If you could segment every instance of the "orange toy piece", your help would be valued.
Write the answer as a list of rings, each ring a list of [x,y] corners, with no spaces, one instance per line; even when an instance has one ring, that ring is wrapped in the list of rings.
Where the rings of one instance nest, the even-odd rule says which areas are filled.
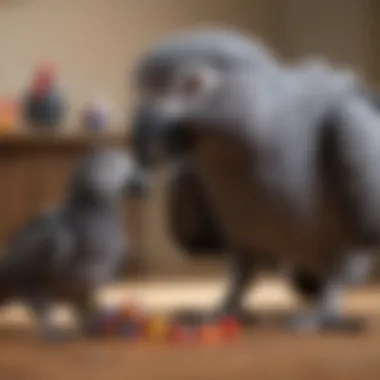
[[[213,344],[217,343],[221,341],[221,334],[219,326],[216,324],[209,324],[200,327],[198,333],[198,337],[199,341],[205,344]]]
[[[0,99],[0,131],[9,131],[15,128],[16,126],[18,114],[17,104],[15,100],[11,98],[2,98],[4,99]]]

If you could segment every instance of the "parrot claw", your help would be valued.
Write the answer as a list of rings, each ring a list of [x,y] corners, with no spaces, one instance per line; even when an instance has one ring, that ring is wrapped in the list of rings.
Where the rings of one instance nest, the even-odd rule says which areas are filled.
[[[296,314],[290,317],[285,323],[285,327],[289,330],[300,332],[312,332],[324,330],[331,331],[356,332],[361,332],[367,325],[363,318],[347,318],[337,315],[332,315],[320,314],[316,312],[311,312],[307,313]]]

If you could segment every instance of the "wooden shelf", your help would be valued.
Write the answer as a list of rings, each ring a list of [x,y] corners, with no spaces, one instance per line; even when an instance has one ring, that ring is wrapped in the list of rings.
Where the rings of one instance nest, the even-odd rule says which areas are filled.
[[[128,133],[93,133],[55,132],[2,132],[0,135],[0,147],[5,148],[7,147],[12,148],[31,147],[35,146],[39,147],[43,146],[48,148],[52,146],[55,147],[63,146],[78,147],[76,148],[90,146],[92,144],[99,143],[107,145],[113,145],[128,144]]]
[[[12,231],[16,228],[28,217],[36,212],[45,205],[59,202],[64,195],[68,179],[79,158],[91,148],[97,146],[125,146],[127,139],[126,134],[86,133],[41,133],[16,131],[0,133],[0,208],[2,212],[2,222],[0,226],[0,245],[4,244],[9,238]]]

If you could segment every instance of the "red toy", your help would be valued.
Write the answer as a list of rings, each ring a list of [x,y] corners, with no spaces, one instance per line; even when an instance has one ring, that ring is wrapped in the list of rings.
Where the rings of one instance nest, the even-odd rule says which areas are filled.
[[[231,339],[235,338],[239,330],[239,325],[237,321],[232,317],[231,317],[225,316],[227,317],[223,317],[219,322],[219,325],[222,333],[225,338],[230,340]]]

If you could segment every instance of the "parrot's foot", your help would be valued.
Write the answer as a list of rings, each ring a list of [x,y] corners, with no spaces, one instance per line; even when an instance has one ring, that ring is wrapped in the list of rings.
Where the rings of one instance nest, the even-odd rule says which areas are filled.
[[[361,332],[367,325],[364,319],[359,317],[357,318],[348,318],[337,315],[323,314],[316,312],[309,312],[307,313],[302,313],[291,316],[285,323],[285,327],[289,330],[300,332],[320,331],[327,330],[349,332]]]

